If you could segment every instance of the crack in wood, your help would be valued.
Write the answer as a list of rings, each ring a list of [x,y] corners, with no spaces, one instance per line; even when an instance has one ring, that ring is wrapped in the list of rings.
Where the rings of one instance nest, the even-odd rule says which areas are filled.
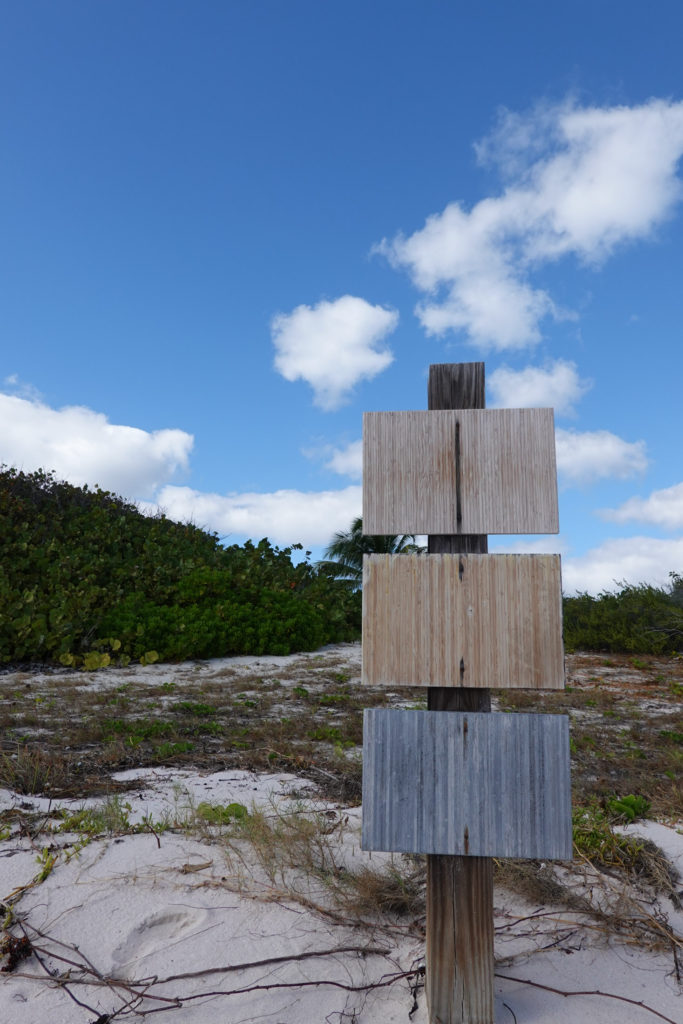
[[[462,497],[461,474],[461,444],[460,433],[461,427],[459,419],[456,419],[455,428],[455,480],[456,502],[456,517],[457,531],[460,532],[462,528]]]

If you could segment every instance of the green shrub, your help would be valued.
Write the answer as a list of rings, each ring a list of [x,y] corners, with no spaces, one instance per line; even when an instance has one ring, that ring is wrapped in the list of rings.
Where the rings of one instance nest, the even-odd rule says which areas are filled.
[[[633,653],[638,654],[674,654],[683,647],[683,583],[681,577],[671,573],[672,584],[668,589],[644,585],[634,586],[622,584],[618,592],[602,592],[597,597],[584,593],[571,597],[565,597],[563,602],[565,647],[569,651],[584,650]]]
[[[321,574],[306,560],[294,565],[291,553],[301,545],[279,550],[267,541],[222,547],[214,534],[158,516],[145,516],[132,504],[112,493],[56,481],[53,474],[40,471],[30,474],[0,466],[0,662],[52,661],[89,670],[139,659],[141,663],[242,654],[283,654],[359,637],[360,628],[360,598],[341,583]]]

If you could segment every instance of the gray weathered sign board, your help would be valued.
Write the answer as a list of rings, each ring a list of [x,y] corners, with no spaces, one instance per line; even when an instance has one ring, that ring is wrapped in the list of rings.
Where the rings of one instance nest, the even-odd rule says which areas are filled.
[[[560,715],[405,711],[367,708],[364,713],[362,847],[367,850],[493,857],[570,860],[572,856],[572,840],[568,718]]]
[[[502,534],[555,533],[559,531],[553,409],[471,409],[365,413],[363,420],[363,527],[366,534],[426,533],[431,534]]]

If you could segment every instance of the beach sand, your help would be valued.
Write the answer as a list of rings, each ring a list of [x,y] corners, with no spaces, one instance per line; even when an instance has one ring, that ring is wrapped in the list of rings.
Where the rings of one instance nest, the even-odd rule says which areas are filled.
[[[208,822],[198,828],[195,810],[202,804],[225,807],[235,803],[273,819],[295,815],[325,817],[338,870],[382,866],[389,856],[360,852],[360,809],[322,800],[311,782],[293,774],[146,768],[115,773],[113,779],[131,786],[118,800],[130,826],[125,832],[94,835],[59,831],[59,821],[102,801],[77,799],[56,801],[0,790],[2,820],[43,822],[42,829],[9,828],[0,844],[0,897],[13,921],[8,933],[18,941],[25,935],[33,951],[0,979],[0,1021],[15,1024],[99,1024],[121,1020],[173,1020],[188,1024],[381,1024],[429,1021],[423,984],[424,944],[419,922],[389,917],[361,925],[330,903],[319,880],[290,869],[277,870],[239,839],[239,829]],[[683,951],[666,936],[683,936],[683,913],[665,897],[624,905],[625,916],[650,915],[652,928],[613,934],[594,917],[565,907],[530,902],[504,889],[495,889],[496,1024],[626,1024],[683,1021],[683,1000],[676,966],[683,967]],[[683,830],[680,823],[644,822],[628,828],[655,841],[683,874]],[[570,882],[611,904],[623,882],[576,864]],[[662,941],[658,950],[651,936],[660,921]],[[226,831],[237,838],[226,844]]]

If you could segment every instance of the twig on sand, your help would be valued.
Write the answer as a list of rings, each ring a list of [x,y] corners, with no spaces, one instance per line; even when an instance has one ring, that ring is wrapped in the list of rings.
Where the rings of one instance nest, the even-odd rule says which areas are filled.
[[[656,1016],[669,1024],[677,1024],[677,1022],[656,1010],[644,1002],[632,999],[614,993],[604,992],[600,990],[563,990],[528,979],[524,979],[506,975],[496,972],[495,977],[527,985],[565,997],[574,996],[597,996],[627,1003],[638,1007]]]
[[[227,996],[240,995],[255,992],[288,989],[301,989],[313,987],[333,987],[348,992],[365,992],[387,987],[399,981],[424,973],[424,967],[411,970],[398,972],[381,976],[378,981],[355,985],[328,979],[324,979],[294,982],[276,982],[268,984],[257,984],[229,990],[217,990],[205,992],[178,998],[178,1006],[200,999],[213,998],[219,996]],[[149,1015],[159,1012],[166,1008],[161,1007],[153,1009],[137,1011],[140,1016]]]
[[[42,945],[32,944],[32,950],[45,975],[37,975],[23,971],[14,971],[14,976],[34,980],[44,980],[65,991],[75,1003],[94,1014],[100,1011],[77,998],[71,990],[76,985],[108,988],[122,1004],[96,1019],[112,1022],[120,1016],[134,1011],[139,1017],[182,1007],[187,1003],[211,998],[282,989],[302,989],[312,987],[331,987],[350,992],[365,992],[389,986],[403,979],[412,978],[423,973],[423,968],[394,972],[382,975],[377,981],[356,984],[327,979],[247,985],[228,990],[207,991],[184,996],[163,996],[151,991],[156,987],[183,980],[234,973],[345,954],[355,954],[359,956],[389,956],[391,951],[384,947],[364,945],[338,946],[211,968],[162,977],[157,976],[135,979],[125,979],[102,974],[77,946],[62,942],[23,922],[18,923],[25,936],[44,940]],[[68,969],[61,973],[49,967],[43,957],[49,957],[66,965]],[[51,942],[73,955],[65,956],[47,947]],[[158,1005],[145,1008],[141,1008],[146,1000]]]

